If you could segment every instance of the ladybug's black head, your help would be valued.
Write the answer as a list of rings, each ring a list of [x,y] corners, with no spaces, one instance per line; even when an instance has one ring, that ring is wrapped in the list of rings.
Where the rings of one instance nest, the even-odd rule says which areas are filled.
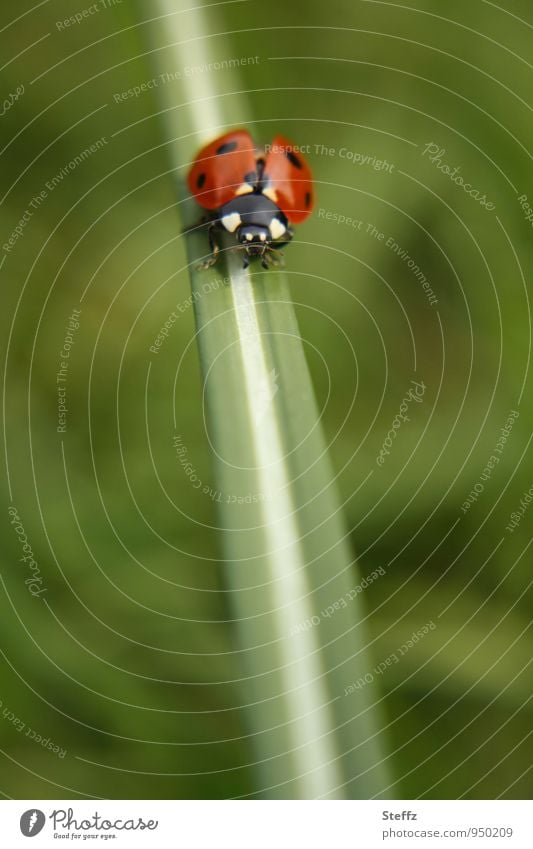
[[[268,227],[259,225],[243,224],[238,229],[236,235],[237,240],[243,247],[249,256],[256,256],[264,254],[271,240],[271,235]]]
[[[260,193],[248,193],[233,198],[218,211],[219,226],[235,237],[237,244],[236,250],[242,252],[244,268],[248,266],[252,258],[260,258],[264,267],[280,263],[275,258],[277,251],[291,239],[292,235],[289,230],[285,216],[272,200]]]

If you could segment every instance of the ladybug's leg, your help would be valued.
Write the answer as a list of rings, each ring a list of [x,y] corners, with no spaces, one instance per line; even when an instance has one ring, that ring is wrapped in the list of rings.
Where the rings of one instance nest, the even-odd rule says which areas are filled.
[[[266,269],[273,267],[282,267],[284,264],[283,255],[276,249],[268,247],[262,255],[262,266]]]
[[[220,247],[215,238],[216,227],[216,223],[211,223],[208,229],[208,234],[209,244],[211,252],[211,256],[207,259],[201,262],[197,267],[199,269],[206,269],[214,265],[217,261],[220,250]]]

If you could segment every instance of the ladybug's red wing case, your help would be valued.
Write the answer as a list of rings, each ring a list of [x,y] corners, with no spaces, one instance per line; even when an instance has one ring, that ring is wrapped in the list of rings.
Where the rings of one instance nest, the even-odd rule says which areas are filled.
[[[220,137],[200,150],[188,175],[188,185],[197,202],[203,207],[210,210],[217,209],[242,192],[243,185],[245,192],[252,191],[253,185],[257,179],[256,168],[256,149],[249,133],[245,130],[236,130]]]
[[[283,136],[278,135],[273,140],[271,148],[266,157],[263,174],[263,192],[275,202],[283,212],[291,223],[298,224],[305,220],[311,212],[314,200],[312,171],[303,156],[295,149],[295,145]]]

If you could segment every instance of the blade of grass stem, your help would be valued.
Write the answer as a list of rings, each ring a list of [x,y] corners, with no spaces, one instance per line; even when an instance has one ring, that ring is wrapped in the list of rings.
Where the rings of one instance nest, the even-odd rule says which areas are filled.
[[[346,538],[311,381],[284,271],[242,268],[242,261],[225,246],[219,265],[208,270],[197,270],[198,260],[207,253],[206,233],[194,229],[186,235],[207,414],[206,427],[212,451],[222,533],[224,579],[230,593],[236,651],[242,656],[245,719],[253,744],[258,771],[256,795],[268,798],[367,798],[379,794],[386,785],[379,740],[379,714],[372,684],[347,697],[345,689],[371,670],[357,589],[358,579]],[[196,148],[234,126],[253,126],[238,80],[226,71],[222,90],[220,74],[182,75],[180,82],[158,87],[169,154],[175,168],[180,212],[186,228],[199,219],[197,204],[187,197],[184,180]],[[153,56],[161,73],[209,64],[215,55],[231,56],[231,47],[214,15],[219,8],[159,0],[144,7],[160,16],[154,27]]]

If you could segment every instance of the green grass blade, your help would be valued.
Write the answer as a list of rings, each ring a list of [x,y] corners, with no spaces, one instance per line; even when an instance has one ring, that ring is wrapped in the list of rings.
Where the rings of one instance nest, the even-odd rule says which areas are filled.
[[[197,326],[198,346],[205,386],[207,435],[212,449],[224,556],[223,566],[237,650],[242,656],[242,694],[259,772],[257,796],[291,798],[367,798],[381,792],[386,785],[378,742],[379,728],[372,685],[347,696],[344,689],[373,668],[367,653],[358,594],[353,592],[358,580],[347,541],[314,394],[285,274],[279,270],[242,269],[242,259],[225,249],[217,267],[198,271],[197,262],[207,251],[205,232],[194,231],[186,235]],[[177,87],[160,87],[170,154],[175,164],[183,223],[188,227],[200,218],[197,206],[185,197],[184,176],[197,147],[231,126],[250,122],[242,97],[211,88],[218,75],[205,76],[198,91],[185,84],[176,98]],[[209,28],[201,7],[181,13],[181,4],[158,0],[160,15],[156,47],[173,45],[154,52],[161,70],[209,62]],[[209,25],[216,30],[209,10]]]

